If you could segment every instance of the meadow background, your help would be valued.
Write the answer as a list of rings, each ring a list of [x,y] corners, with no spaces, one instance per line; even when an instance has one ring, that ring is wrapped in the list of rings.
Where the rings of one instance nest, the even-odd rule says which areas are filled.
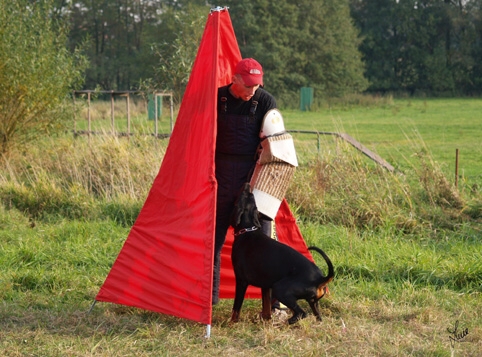
[[[282,110],[287,129],[347,133],[392,164],[397,171],[390,173],[335,136],[322,134],[319,145],[314,134],[294,134],[300,164],[287,197],[307,243],[322,247],[334,262],[336,277],[330,285],[330,295],[321,301],[322,323],[311,316],[294,326],[286,326],[280,318],[267,322],[259,321],[260,301],[245,301],[241,322],[233,326],[229,322],[232,300],[224,300],[214,308],[211,339],[205,339],[205,326],[189,321],[138,309],[99,302],[89,315],[89,309],[124,242],[158,171],[168,142],[151,137],[153,121],[148,121],[142,104],[132,116],[132,130],[139,134],[129,138],[110,135],[110,104],[97,103],[93,117],[96,126],[107,134],[74,137],[70,131],[57,137],[47,137],[3,160],[0,175],[0,351],[5,356],[172,356],[227,354],[245,356],[479,356],[482,349],[482,224],[482,155],[480,115],[482,99],[423,99],[359,96],[351,96],[335,101],[318,102],[312,111]],[[459,178],[455,188],[455,149],[459,151]],[[86,127],[85,111],[77,119],[77,128]],[[122,131],[122,104],[118,104],[118,129]],[[163,116],[160,123],[163,131],[169,130],[168,119]],[[326,266],[315,256],[322,269]]]

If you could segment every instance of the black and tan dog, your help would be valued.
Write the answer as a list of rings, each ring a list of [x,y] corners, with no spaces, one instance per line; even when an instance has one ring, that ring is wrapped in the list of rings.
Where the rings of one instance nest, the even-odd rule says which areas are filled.
[[[248,285],[260,287],[262,291],[262,301],[263,309],[261,315],[263,319],[271,319],[271,293],[282,303],[292,310],[293,316],[288,319],[290,325],[307,316],[306,312],[296,303],[300,299],[306,299],[317,319],[322,320],[319,312],[318,301],[325,295],[327,284],[334,278],[334,270],[331,261],[321,249],[314,247],[307,248],[316,251],[322,255],[328,266],[328,276],[325,277],[317,266],[296,250],[265,235],[260,229],[259,215],[250,185],[246,183],[237,201],[233,216],[235,232],[235,238],[232,249],[232,262],[236,280],[235,297],[231,321],[238,322],[241,308]]]

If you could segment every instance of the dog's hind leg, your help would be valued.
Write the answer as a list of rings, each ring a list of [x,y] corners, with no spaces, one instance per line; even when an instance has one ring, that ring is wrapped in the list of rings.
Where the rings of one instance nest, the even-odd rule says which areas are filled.
[[[313,312],[313,313],[318,321],[322,321],[321,315],[319,309],[319,305],[318,301],[308,300],[307,300]]]
[[[244,300],[244,298],[248,285],[246,282],[236,279],[235,296],[232,313],[231,320],[233,322],[238,322],[241,308]]]
[[[288,323],[291,324],[295,323],[298,321],[307,317],[307,313],[296,303],[295,304],[292,308],[287,305],[293,312],[293,316],[288,319]]]
[[[293,313],[293,316],[288,319],[288,324],[292,324],[296,322],[301,319],[305,318],[307,315],[305,311],[297,304],[297,299],[294,295],[290,294],[285,291],[280,289],[275,289],[273,286],[273,294],[275,294],[280,302],[287,306]]]

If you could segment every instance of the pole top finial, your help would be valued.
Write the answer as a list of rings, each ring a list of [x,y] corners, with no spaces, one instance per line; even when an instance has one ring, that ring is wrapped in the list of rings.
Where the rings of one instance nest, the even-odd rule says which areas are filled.
[[[226,10],[229,8],[225,6],[225,7],[218,6],[214,8],[211,8],[210,12],[212,13],[213,12],[217,12],[215,11],[219,12],[225,10]]]

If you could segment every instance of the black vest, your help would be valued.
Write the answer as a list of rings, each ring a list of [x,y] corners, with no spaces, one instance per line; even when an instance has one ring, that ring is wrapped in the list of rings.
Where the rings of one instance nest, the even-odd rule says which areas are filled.
[[[248,159],[255,160],[257,151],[260,141],[259,134],[262,124],[262,120],[257,119],[255,115],[259,97],[258,90],[250,101],[251,103],[249,114],[245,115],[233,114],[227,114],[227,87],[224,87],[225,94],[221,89],[218,98],[218,113],[217,126],[216,155],[218,158],[227,157],[231,157],[231,159]]]

